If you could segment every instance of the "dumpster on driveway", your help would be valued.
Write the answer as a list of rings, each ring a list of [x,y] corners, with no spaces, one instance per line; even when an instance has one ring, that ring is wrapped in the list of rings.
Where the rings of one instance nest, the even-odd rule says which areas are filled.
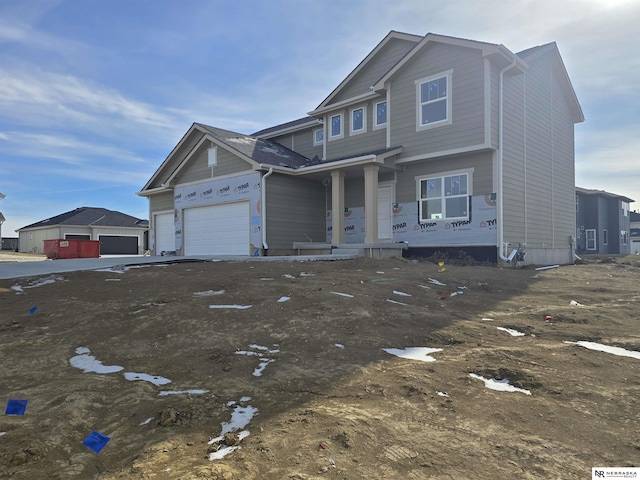
[[[100,241],[71,239],[55,239],[53,240],[44,240],[44,252],[49,259],[92,258],[99,258],[100,248]]]

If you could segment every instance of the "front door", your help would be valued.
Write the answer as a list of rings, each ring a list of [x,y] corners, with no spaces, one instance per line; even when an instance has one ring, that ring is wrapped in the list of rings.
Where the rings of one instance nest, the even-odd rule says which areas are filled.
[[[393,191],[392,185],[380,185],[378,188],[378,239],[382,242],[392,242],[392,213]]]

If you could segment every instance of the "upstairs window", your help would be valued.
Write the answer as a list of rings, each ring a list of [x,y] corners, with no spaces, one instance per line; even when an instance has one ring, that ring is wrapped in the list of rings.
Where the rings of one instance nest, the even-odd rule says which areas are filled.
[[[629,216],[629,203],[624,201],[621,202],[622,206],[622,213],[625,217]]]
[[[323,144],[324,140],[324,131],[321,127],[320,129],[316,129],[313,134],[314,136],[314,142],[313,140],[314,145],[319,145]]]
[[[343,137],[342,122],[342,114],[341,114],[331,116],[330,121],[330,139],[337,139]]]
[[[375,104],[375,119],[374,128],[386,126],[387,122],[387,102],[385,101],[381,102]]]
[[[350,132],[352,136],[353,135],[366,132],[366,107],[360,107],[352,110],[351,113],[351,128]]]
[[[440,176],[421,177],[417,179],[419,211],[419,219],[421,223],[444,219],[451,220],[469,220],[470,177],[470,173],[457,173],[455,174],[444,174]]]
[[[434,76],[424,78],[416,81],[416,89],[417,101],[416,112],[417,130],[429,128],[436,125],[445,125],[451,123],[451,99],[450,88],[452,71],[448,71]]]

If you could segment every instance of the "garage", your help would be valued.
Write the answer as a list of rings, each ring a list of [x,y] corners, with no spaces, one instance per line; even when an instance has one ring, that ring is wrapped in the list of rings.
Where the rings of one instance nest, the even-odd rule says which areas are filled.
[[[103,235],[99,235],[100,247],[100,255],[136,255],[139,253],[138,248],[138,236]]]
[[[248,201],[184,209],[184,255],[250,255],[250,205]]]
[[[155,254],[159,255],[163,252],[175,251],[175,238],[174,215],[173,213],[163,213],[161,214],[155,214],[154,219],[155,250]]]

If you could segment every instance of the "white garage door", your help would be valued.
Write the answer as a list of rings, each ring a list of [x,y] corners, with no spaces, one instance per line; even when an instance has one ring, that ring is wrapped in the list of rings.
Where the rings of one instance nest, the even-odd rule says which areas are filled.
[[[163,214],[156,214],[155,217],[154,231],[155,243],[155,254],[159,255],[164,251],[175,251],[175,238],[174,215],[173,213],[167,213]]]
[[[184,255],[250,255],[250,221],[249,202],[237,202],[226,204],[184,209]]]

